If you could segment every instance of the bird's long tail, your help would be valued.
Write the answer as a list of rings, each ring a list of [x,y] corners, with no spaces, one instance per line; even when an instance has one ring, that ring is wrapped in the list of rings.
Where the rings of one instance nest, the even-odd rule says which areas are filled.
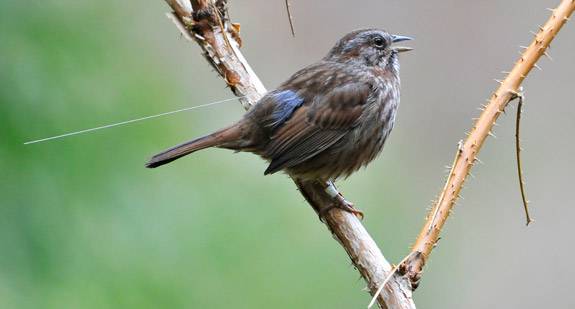
[[[155,168],[173,161],[187,155],[199,150],[211,147],[218,147],[234,141],[240,138],[241,131],[236,124],[213,133],[187,142],[173,147],[155,155],[146,163],[146,168]]]

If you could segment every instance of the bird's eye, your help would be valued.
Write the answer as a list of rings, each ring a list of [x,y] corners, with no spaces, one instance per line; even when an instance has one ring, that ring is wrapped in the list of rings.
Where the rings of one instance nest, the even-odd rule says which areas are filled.
[[[379,48],[383,48],[384,47],[386,42],[385,41],[382,37],[377,37],[373,39],[373,43],[374,45],[375,46]]]

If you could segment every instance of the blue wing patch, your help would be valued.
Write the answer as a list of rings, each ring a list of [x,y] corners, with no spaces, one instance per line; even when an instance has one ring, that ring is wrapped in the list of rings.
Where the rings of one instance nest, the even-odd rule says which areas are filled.
[[[304,100],[295,92],[291,90],[285,90],[272,94],[276,104],[273,112],[271,116],[272,120],[270,127],[274,129],[281,125],[291,117],[295,110],[303,104]]]

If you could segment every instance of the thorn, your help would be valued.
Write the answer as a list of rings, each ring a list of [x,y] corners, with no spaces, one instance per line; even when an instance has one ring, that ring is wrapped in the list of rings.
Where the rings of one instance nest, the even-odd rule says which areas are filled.
[[[519,47],[523,49],[527,49],[528,47],[520,45]]]
[[[463,140],[460,140],[458,143],[458,151],[461,153],[463,150],[463,144],[464,144]]]
[[[540,24],[538,27],[539,31],[544,31],[544,29]]]
[[[543,55],[547,57],[550,61],[553,61],[553,59],[549,54],[547,51],[544,51]]]
[[[496,138],[496,136],[490,131],[489,130],[488,135],[494,138]]]
[[[477,157],[475,157],[474,161],[479,163],[483,165],[484,165],[483,161],[482,161]]]
[[[547,10],[554,13],[556,11],[554,9],[550,8],[546,8],[546,10]]]
[[[533,31],[529,31],[533,36],[538,36],[536,35],[538,34]]]
[[[501,71],[502,74],[510,74],[510,71]]]
[[[497,83],[502,84],[502,81],[497,79],[494,79]]]
[[[535,67],[541,71],[542,71],[541,67],[540,67],[536,64],[534,64],[534,68]]]

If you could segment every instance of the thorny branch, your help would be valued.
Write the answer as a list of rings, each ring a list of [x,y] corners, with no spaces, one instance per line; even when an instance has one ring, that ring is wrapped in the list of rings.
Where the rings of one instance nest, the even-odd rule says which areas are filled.
[[[200,45],[207,60],[224,79],[234,94],[240,97],[243,106],[247,109],[261,98],[266,90],[239,50],[241,43],[239,35],[239,25],[231,23],[227,18],[226,0],[165,0],[170,6],[174,12],[169,15],[185,38],[194,41]],[[384,257],[374,241],[356,217],[350,213],[337,209],[332,209],[324,215],[324,221],[333,235],[346,251],[355,266],[367,283],[369,291],[373,296],[386,277],[391,273],[392,267]],[[378,305],[382,308],[397,309],[415,308],[409,283],[406,279],[398,275],[394,275],[377,298]],[[296,181],[297,187],[313,209],[319,214],[332,205],[334,199],[325,192],[325,184],[317,181],[300,182]]]
[[[563,0],[556,9],[551,10],[552,14],[544,26],[540,27],[532,42],[524,51],[512,70],[501,83],[499,87],[492,95],[488,103],[463,144],[456,150],[456,159],[452,167],[445,185],[438,200],[432,209],[413,247],[408,259],[399,268],[399,272],[406,275],[416,288],[424,266],[439,238],[440,233],[458,197],[466,178],[477,159],[477,155],[497,119],[511,100],[515,98],[518,94],[521,84],[533,67],[538,67],[536,63],[542,55],[546,55],[546,50],[553,39],[571,15],[575,9],[575,0]]]

